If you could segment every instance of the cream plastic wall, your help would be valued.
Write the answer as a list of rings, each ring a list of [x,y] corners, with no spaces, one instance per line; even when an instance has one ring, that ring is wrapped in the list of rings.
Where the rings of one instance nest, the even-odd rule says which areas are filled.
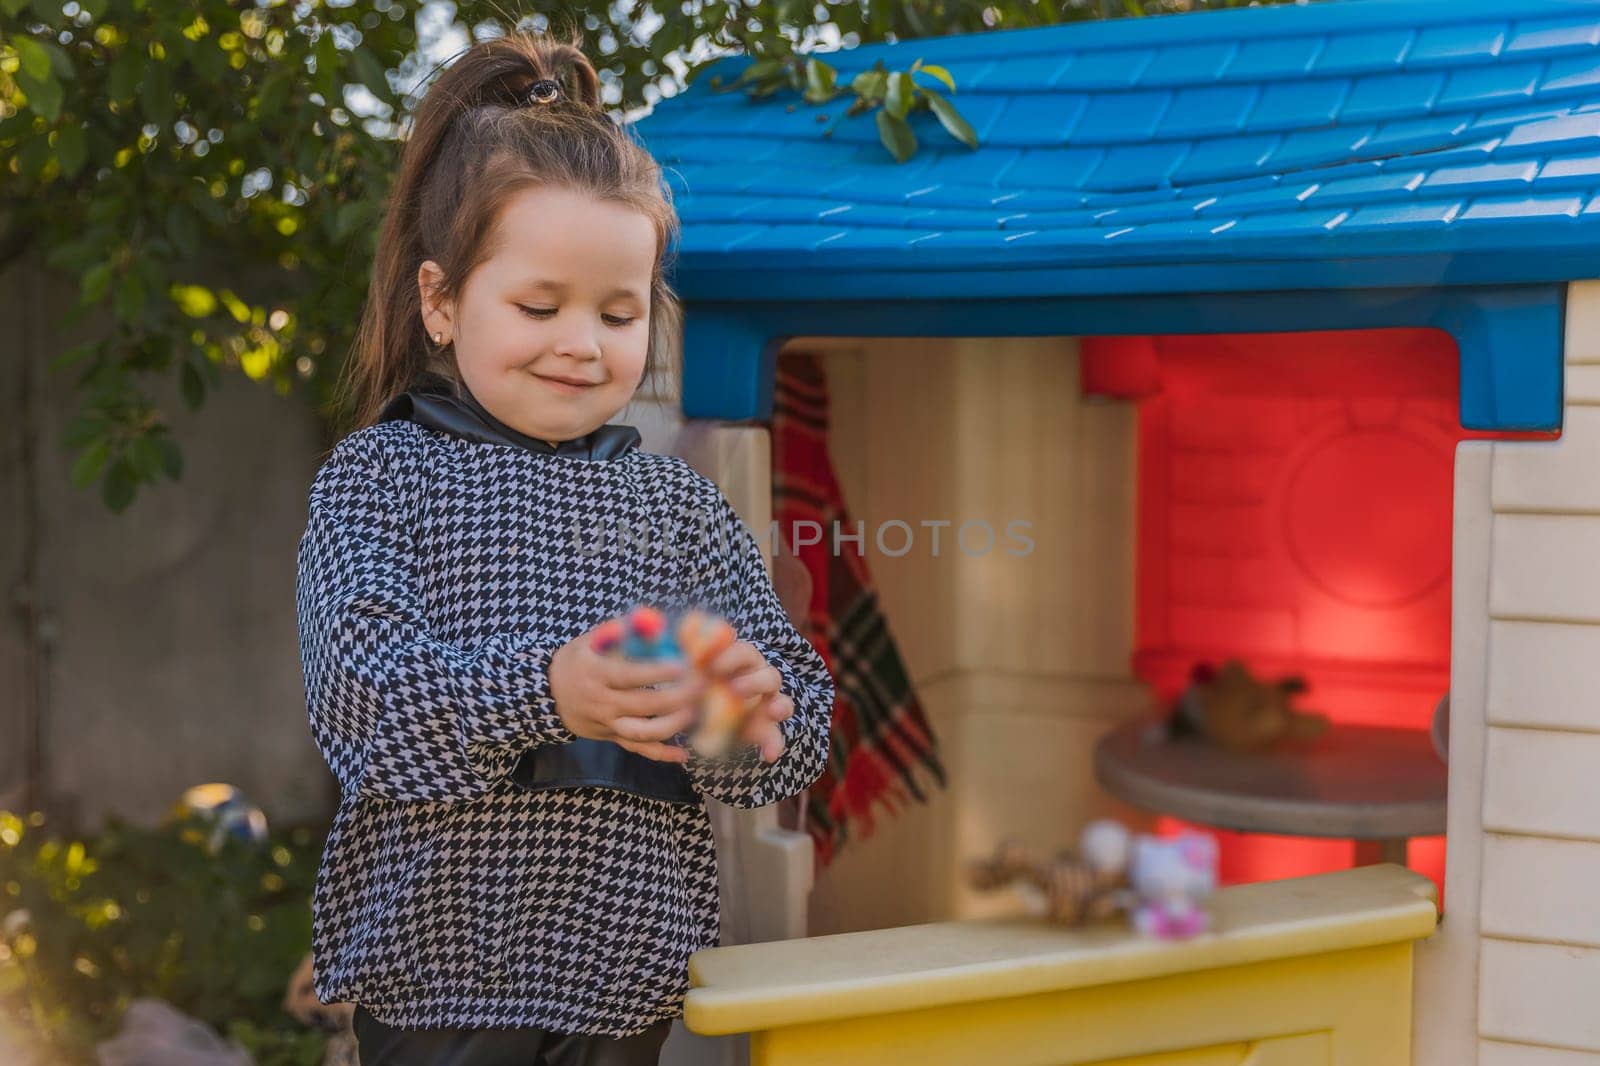
[[[819,877],[811,898],[809,933],[817,935],[1019,910],[1024,901],[1009,891],[981,897],[964,887],[960,864],[1013,834],[1041,852],[1071,845],[1084,822],[1108,812],[1137,823],[1143,817],[1106,799],[1092,780],[1091,750],[1101,732],[1148,707],[1148,693],[1129,671],[1134,603],[1135,412],[1132,405],[1086,401],[1080,395],[1076,341],[1069,339],[800,339],[790,345],[820,355],[830,383],[832,457],[850,515],[865,530],[868,561],[893,636],[939,741],[949,785],[933,801],[881,819],[873,836],[851,839]],[[873,547],[876,529],[892,520],[906,523],[917,533],[910,550],[896,558]],[[1006,524],[1014,520],[1030,522],[1031,555],[1007,555]],[[981,555],[982,528],[973,526],[965,553],[954,540],[962,522],[986,522],[996,533],[996,548]],[[942,521],[939,555],[933,556],[929,522]],[[884,542],[898,550],[904,535],[889,532]]]
[[[1600,985],[1600,908],[1593,902],[1600,872],[1600,638],[1600,311],[1600,281],[1569,285],[1566,313],[1563,431],[1559,441],[1464,442],[1457,451],[1454,536],[1450,796],[1444,921],[1417,955],[1415,1053],[1421,1066],[1600,1066],[1600,1017],[1592,1008],[1593,990]]]
[[[1600,907],[1595,903],[1600,876],[1600,598],[1600,281],[1569,285],[1566,318],[1563,432],[1558,442],[1497,442],[1490,447],[1486,634],[1480,655],[1483,734],[1480,848],[1467,841],[1462,864],[1481,861],[1480,936],[1476,1009],[1480,1066],[1600,1066],[1600,1013],[1594,1010],[1594,990],[1600,987]],[[1449,862],[1457,861],[1458,829],[1452,824]],[[1452,759],[1452,790],[1461,784]],[[1447,884],[1446,913],[1454,909]]]

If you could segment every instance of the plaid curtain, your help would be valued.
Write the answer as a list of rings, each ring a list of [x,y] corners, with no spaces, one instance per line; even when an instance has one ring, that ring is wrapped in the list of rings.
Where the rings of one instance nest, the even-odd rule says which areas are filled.
[[[781,534],[773,550],[793,553],[805,566],[813,583],[805,633],[828,664],[836,682],[829,764],[808,792],[804,822],[816,843],[818,867],[828,864],[853,831],[867,837],[873,830],[873,809],[879,805],[893,815],[912,799],[926,803],[922,775],[942,788],[946,782],[934,738],[886,624],[861,551],[872,541],[869,531],[860,548],[848,541],[833,553],[834,529],[850,535],[856,531],[846,512],[828,453],[828,399],[825,376],[814,356],[792,352],[778,359],[771,430],[773,453],[773,511]],[[793,540],[796,523],[814,523],[823,531],[819,543],[795,549]]]

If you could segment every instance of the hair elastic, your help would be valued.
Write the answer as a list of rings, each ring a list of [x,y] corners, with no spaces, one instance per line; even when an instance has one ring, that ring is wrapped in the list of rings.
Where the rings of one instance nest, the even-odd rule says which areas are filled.
[[[531,83],[523,94],[522,99],[525,104],[532,103],[547,104],[556,100],[560,95],[559,83],[555,80],[546,78],[537,80]]]

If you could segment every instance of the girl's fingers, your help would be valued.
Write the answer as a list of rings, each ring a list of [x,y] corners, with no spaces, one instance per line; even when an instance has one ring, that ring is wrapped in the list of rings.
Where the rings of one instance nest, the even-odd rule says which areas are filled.
[[[735,641],[711,660],[707,667],[707,671],[711,676],[728,678],[759,669],[770,664],[755,646],[746,641]]]
[[[641,742],[619,739],[615,741],[620,746],[641,755],[658,761],[682,763],[687,761],[688,753],[685,749],[664,743],[656,742]]]
[[[625,690],[677,681],[686,677],[688,673],[686,666],[681,660],[637,661],[611,657],[601,657],[600,675],[608,687]]]
[[[781,721],[788,718],[793,714],[795,707],[793,699],[781,693],[777,693],[768,699],[763,709],[768,716],[774,721]]]
[[[674,713],[682,709],[696,707],[704,686],[698,682],[692,681],[657,689],[639,689],[614,691],[609,694],[610,702],[621,716],[650,717]]]
[[[653,717],[620,716],[612,720],[610,726],[618,741],[652,742],[668,739],[680,731],[687,729],[693,724],[695,713],[694,708],[687,708],[677,712]]]
[[[771,695],[780,692],[783,678],[776,668],[763,660],[759,667],[726,679],[726,683],[739,695],[746,698],[759,695]]]
[[[776,724],[768,722],[763,725],[760,738],[757,742],[759,744],[761,757],[764,762],[771,763],[781,756],[785,747],[785,741],[782,733]]]

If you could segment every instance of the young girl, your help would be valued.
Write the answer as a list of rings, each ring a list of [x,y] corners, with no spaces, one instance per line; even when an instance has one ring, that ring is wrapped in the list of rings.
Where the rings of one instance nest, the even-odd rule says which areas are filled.
[[[430,88],[417,113],[382,230],[364,319],[347,378],[360,426],[333,449],[314,479],[298,563],[297,610],[311,730],[342,791],[315,888],[314,987],[321,1000],[354,1002],[362,1064],[654,1063],[687,989],[686,958],[719,939],[718,880],[705,796],[746,808],[797,795],[822,772],[834,689],[823,660],[786,619],[755,541],[716,486],[678,458],[641,452],[636,429],[609,423],[660,359],[678,318],[661,266],[677,225],[656,164],[599,106],[598,78],[577,45],[514,34],[472,46]],[[588,645],[595,627],[643,602],[671,611],[695,605],[727,617],[740,637],[711,667],[759,707],[733,753],[711,761],[682,744],[699,694],[679,668],[602,657]]]

